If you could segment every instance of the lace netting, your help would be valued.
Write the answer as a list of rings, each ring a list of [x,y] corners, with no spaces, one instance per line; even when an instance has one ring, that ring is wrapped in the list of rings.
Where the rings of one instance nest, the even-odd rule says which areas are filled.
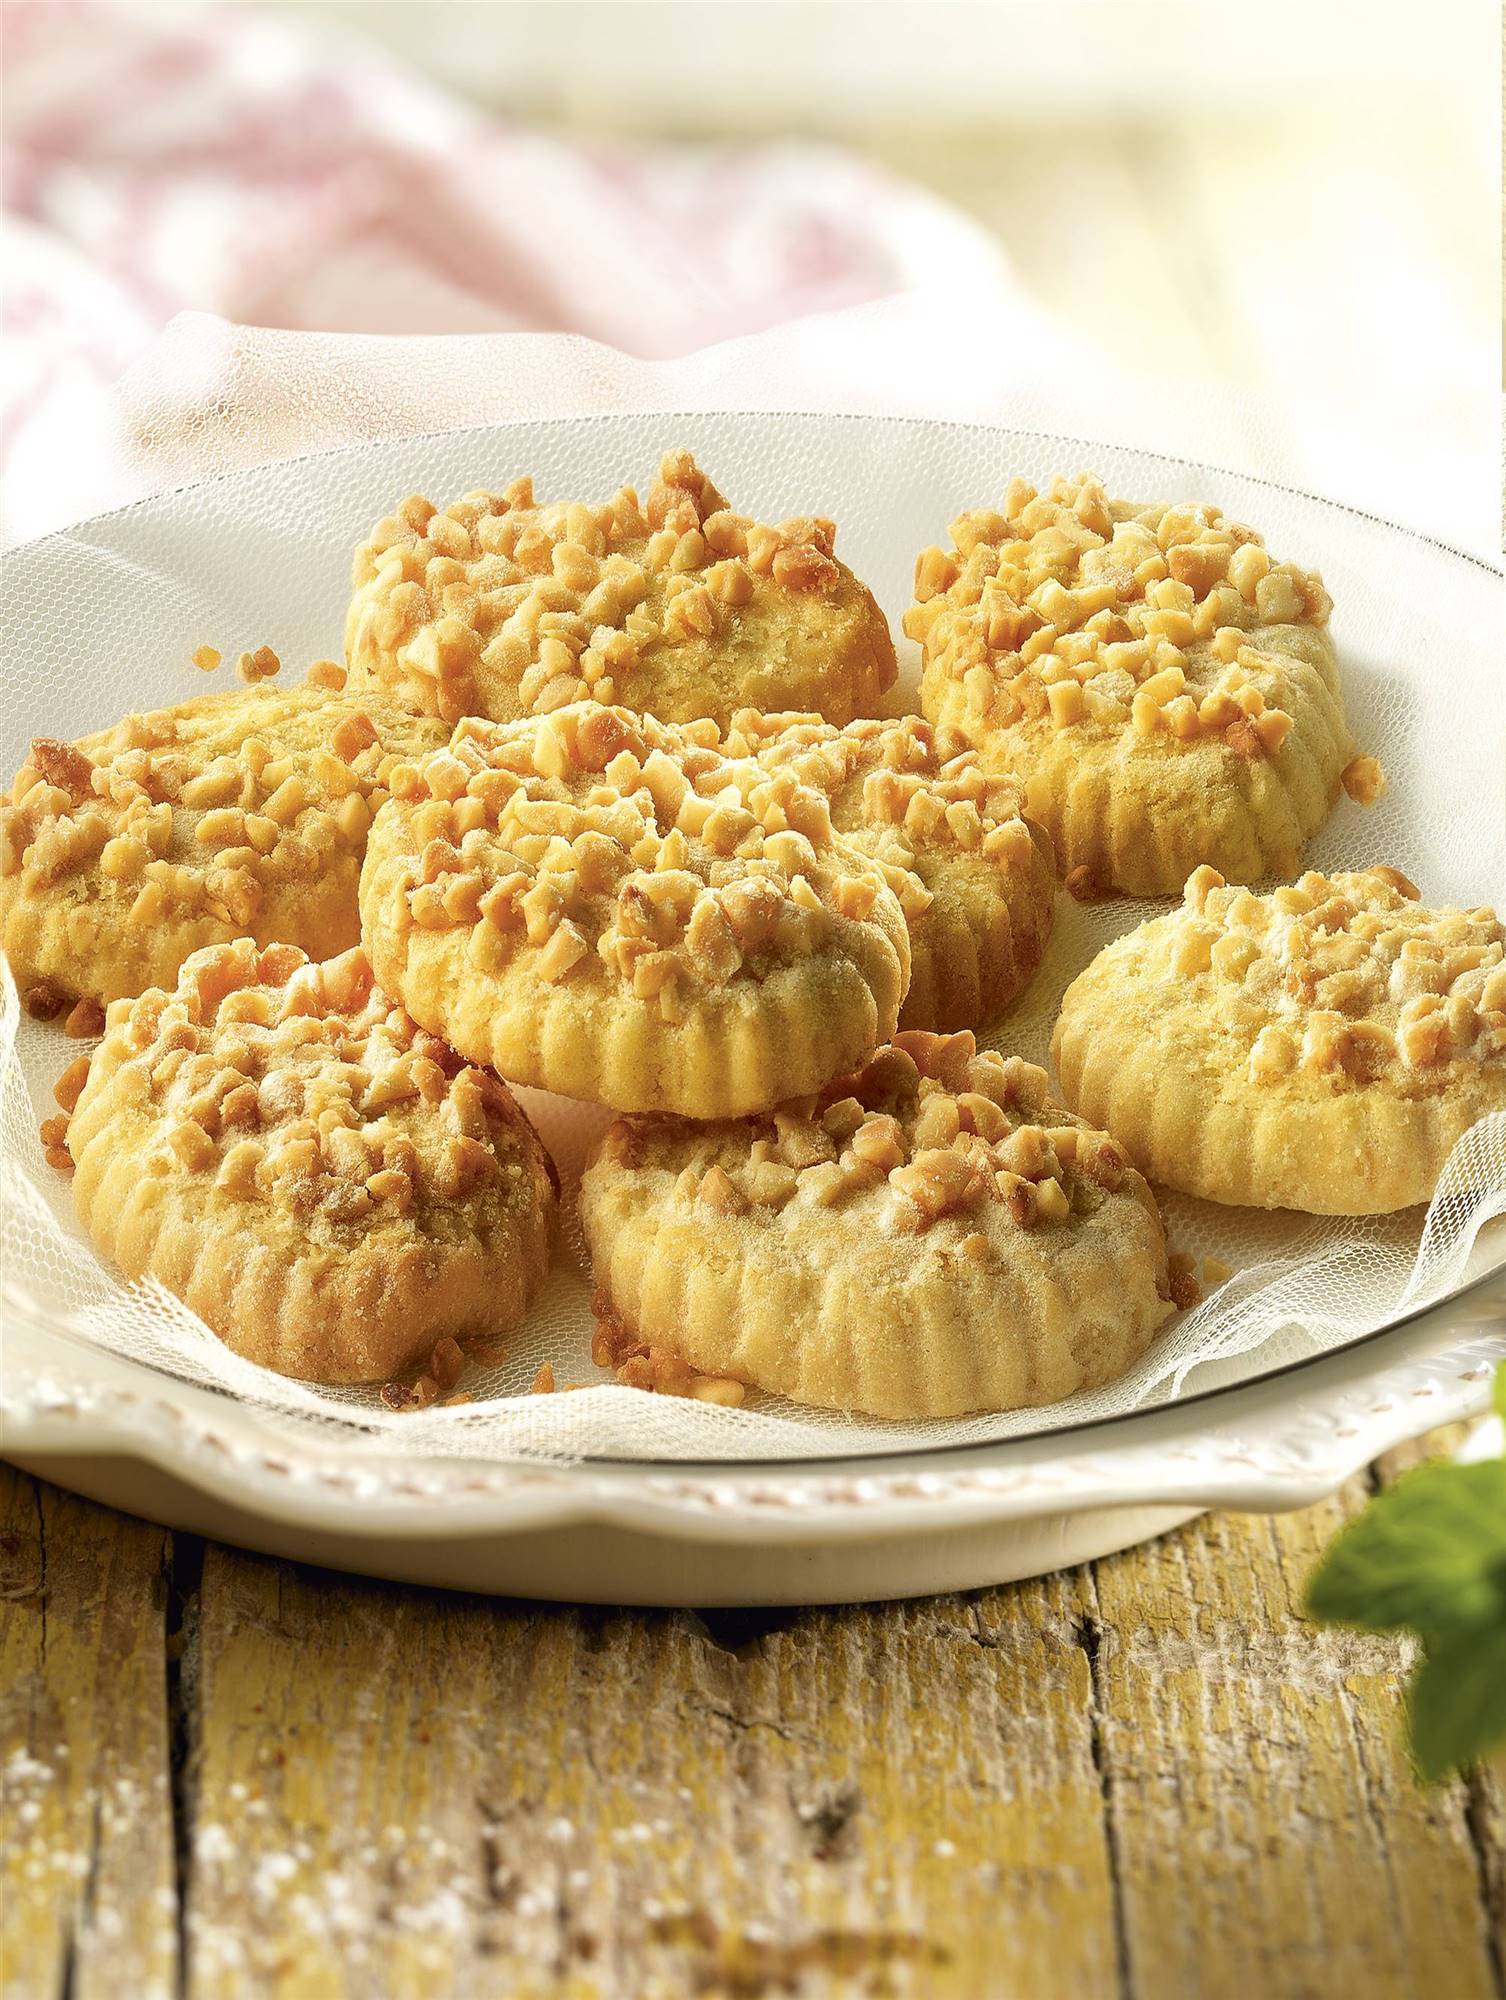
[[[314,657],[339,654],[352,547],[408,492],[440,499],[529,472],[544,499],[646,482],[665,447],[687,443],[736,506],[773,518],[819,512],[838,521],[837,551],[878,594],[898,636],[915,557],[961,509],[993,502],[1015,474],[1039,483],[1090,464],[1114,493],[1212,501],[1261,530],[1274,553],[1319,568],[1330,591],[1354,738],[1385,764],[1390,790],[1370,812],[1344,799],[1306,857],[1319,869],[1383,860],[1405,871],[1432,902],[1500,901],[1506,886],[1502,759],[1506,690],[1491,640],[1501,630],[1501,577],[1420,537],[1262,482],[1125,450],[982,428],[871,417],[620,414],[383,440],[244,470],[168,493],[13,552],[5,568],[6,692],[0,746],[9,774],[35,731],[68,737],[214,687],[190,662],[205,641],[226,655],[270,643],[295,678]],[[1506,1113],[1484,1121],[1459,1147],[1431,1211],[1358,1222],[1229,1210],[1171,1195],[1164,1203],[1174,1248],[1229,1263],[1235,1277],[1173,1323],[1124,1381],[1045,1410],[910,1426],[829,1415],[755,1397],[740,1411],[609,1386],[589,1362],[589,1289],[569,1201],[552,1278],[505,1365],[466,1379],[471,1404],[392,1417],[370,1391],[329,1390],[279,1379],[238,1361],[185,1309],[152,1284],[127,1287],[102,1266],[75,1220],[66,1181],[46,1166],[36,1128],[77,1045],[22,1014],[7,976],[0,1026],[0,1242],[9,1311],[97,1342],[154,1369],[167,1396],[174,1376],[227,1388],[272,1415],[293,1439],[312,1428],[358,1445],[380,1431],[421,1455],[750,1459],[891,1451],[1029,1434],[1067,1422],[1109,1417],[1349,1341],[1457,1285],[1480,1225],[1506,1210]],[[1047,961],[1014,1012],[980,1039],[1042,1062],[1060,992],[1101,943],[1162,907],[1125,901],[1082,906],[1062,896]],[[523,1096],[570,1186],[586,1146],[606,1114],[528,1091]],[[546,1359],[559,1383],[597,1383],[582,1394],[525,1394]],[[323,433],[339,432],[340,396],[321,383]],[[201,414],[205,431],[238,424],[222,401]],[[902,693],[915,685],[915,648],[901,639]],[[178,429],[141,447],[182,453]],[[1506,1259],[1506,1225],[1496,1225],[1488,1257]],[[366,391],[353,379],[340,392],[356,412]]]

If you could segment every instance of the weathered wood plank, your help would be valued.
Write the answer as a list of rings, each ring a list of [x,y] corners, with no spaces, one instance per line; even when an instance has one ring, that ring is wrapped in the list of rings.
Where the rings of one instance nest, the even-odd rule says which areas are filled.
[[[1484,1912],[1489,1953],[1497,1994],[1506,1997],[1506,1752],[1502,1752],[1486,1767],[1470,1774],[1465,1787],[1465,1820],[1476,1858],[1479,1891]],[[1458,1451],[1474,1426],[1460,1424],[1440,1428],[1383,1456],[1371,1470],[1377,1484],[1390,1485],[1413,1466]]]
[[[1465,1786],[1452,1784],[1427,1793],[1415,1784],[1401,1737],[1400,1704],[1408,1654],[1403,1642],[1308,1626],[1298,1615],[1303,1584],[1329,1535],[1364,1499],[1363,1481],[1336,1500],[1291,1517],[1210,1517],[1144,1550],[1096,1566],[1103,1634],[1098,1673],[1110,1815],[1123,1913],[1129,1991],[1136,1995],[1213,1995],[1237,1989],[1326,2000],[1334,1993],[1486,2000],[1497,1991]]]
[[[164,1531],[69,1496],[0,1464],[0,1863],[0,1908],[4,1909],[3,1990],[17,2000],[164,1999],[177,1991],[177,1935],[166,1685],[166,1567],[170,1540]]]
[[[1093,1742],[1085,1576],[911,1606],[768,1616],[572,1612],[399,1592],[211,1549],[204,1573],[198,1668],[197,1820],[189,1920],[189,1991],[194,2000],[237,1994],[258,1974],[277,1995],[531,1993],[588,1996],[781,1989],[798,1970],[803,1994],[850,1993],[881,1973],[892,1994],[973,1995],[989,1990],[1099,1996],[1115,1986],[1112,1892]]]
[[[394,1590],[211,1548],[185,1678],[191,1755],[188,1993],[198,1996],[606,1995],[711,1992],[896,1993],[1202,1994],[1232,1983],[1277,1995],[1497,1994],[1506,1944],[1506,1793],[1493,1772],[1427,1795],[1414,1788],[1398,1739],[1403,1648],[1351,1634],[1315,1632],[1295,1617],[1303,1578],[1331,1529],[1362,1497],[1359,1485],[1340,1501],[1284,1521],[1209,1520],[1151,1548],[1038,1584],[896,1607],[783,1614],[595,1614]],[[6,1800],[7,1993],[43,1996],[173,1992],[175,1960],[163,1657],[165,1536],[0,1470],[0,1661]],[[1385,1463],[1386,1478],[1422,1454],[1409,1448]]]
[[[1506,1995],[1506,1753],[1501,1754],[1487,1767],[1472,1774],[1468,1786],[1468,1824],[1478,1860],[1480,1887],[1498,1992]]]

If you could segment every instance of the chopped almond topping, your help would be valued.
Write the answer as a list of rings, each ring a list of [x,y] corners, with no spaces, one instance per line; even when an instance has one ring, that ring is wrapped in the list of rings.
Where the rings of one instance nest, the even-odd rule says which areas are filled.
[[[915,598],[903,629],[924,646],[927,669],[961,685],[967,717],[997,727],[1035,718],[1055,729],[1115,729],[1142,740],[1221,738],[1233,753],[1251,760],[1278,754],[1292,721],[1281,701],[1296,684],[1293,660],[1260,647],[1261,627],[1327,623],[1331,604],[1316,574],[1271,561],[1255,533],[1208,506],[1145,507],[1108,497],[1099,481],[1084,473],[1075,480],[1058,479],[1043,495],[1021,480],[1012,485],[1000,510],[974,510],[951,523],[952,549],[927,548],[916,561]]]
[[[1186,885],[1182,909],[1164,930],[1164,949],[1177,976],[1212,975],[1219,1003],[1253,1026],[1247,1072],[1254,1083],[1273,1084],[1298,1074],[1324,1077],[1335,1087],[1367,1082],[1393,1063],[1417,1072],[1437,1071],[1453,1060],[1486,1061],[1500,1051],[1506,1024],[1506,929],[1492,910],[1425,909],[1414,884],[1394,868],[1380,867],[1328,877],[1314,870],[1264,896],[1226,885],[1215,869],[1198,869]]]
[[[695,1148],[699,1128],[684,1120],[673,1124],[667,1159],[686,1161],[675,1178],[675,1198],[742,1219],[741,1227],[796,1228],[810,1211],[870,1200],[877,1228],[919,1233],[949,1223],[966,1258],[987,1259],[990,1210],[1009,1217],[1009,1226],[1044,1229],[1071,1226],[1074,1218],[1138,1184],[1118,1146],[1050,1103],[1046,1072],[1017,1058],[978,1051],[973,1035],[909,1031],[875,1054],[859,1072],[834,1079],[821,1094],[749,1123],[746,1153],[732,1158],[718,1136],[714,1156]],[[604,1140],[604,1153],[633,1169],[652,1163],[656,1128],[651,1122],[623,1118]],[[638,1354],[637,1377],[648,1378]]]
[[[28,1015],[35,1019],[43,1021],[56,1019],[67,1004],[67,997],[60,989],[48,982],[42,981],[31,985],[22,995],[22,1003]]]
[[[1091,867],[1085,864],[1080,864],[1069,871],[1064,879],[1063,886],[1074,899],[1081,903],[1093,903],[1104,899],[1110,892]]]
[[[73,744],[49,738],[34,738],[31,745],[30,762],[46,784],[60,788],[76,803],[91,796],[94,766],[90,758]]]
[[[162,925],[180,916],[242,934],[258,927],[269,893],[341,851],[362,853],[374,808],[385,800],[396,758],[388,743],[394,738],[410,749],[431,747],[442,725],[384,707],[382,727],[338,699],[266,690],[253,697],[212,697],[153,714],[128,717],[112,731],[81,746],[38,738],[9,805],[0,805],[0,875],[20,874],[26,887],[40,889],[93,872],[125,901],[117,920],[141,927]],[[86,1010],[69,1023],[71,1034],[97,1034],[103,1023]],[[322,747],[326,729],[335,748]]]
[[[827,947],[836,921],[883,923],[880,904],[892,873],[902,890],[911,881],[905,871],[862,861],[838,840],[827,798],[798,761],[772,771],[710,724],[670,725],[624,710],[574,702],[542,718],[504,726],[471,718],[418,769],[408,823],[414,852],[396,919],[423,929],[468,929],[472,963],[494,971],[522,948],[537,953],[531,967],[540,979],[566,984],[601,977],[603,967],[672,1022],[681,1019],[689,992],[727,984],[761,958],[787,963]],[[983,777],[958,774],[956,805],[966,808]]]
[[[804,518],[769,526],[733,513],[688,452],[666,453],[644,500],[626,486],[603,504],[535,502],[531,480],[518,480],[501,493],[476,491],[440,510],[415,496],[379,523],[356,555],[353,658],[365,658],[382,681],[416,676],[437,713],[454,722],[467,713],[479,669],[515,686],[518,713],[547,714],[589,696],[606,704],[632,699],[632,678],[657,648],[718,637],[724,619],[750,603],[758,590],[781,595],[830,594],[842,581],[831,522]]]
[[[1357,755],[1345,768],[1341,775],[1343,786],[1350,797],[1363,806],[1368,806],[1376,802],[1385,790],[1385,778],[1381,766],[1373,756]]]
[[[281,664],[280,657],[269,647],[264,645],[252,651],[242,652],[236,661],[236,671],[242,680],[253,683],[272,678],[280,672]]]
[[[1168,1285],[1171,1302],[1180,1310],[1187,1310],[1198,1302],[1201,1296],[1201,1289],[1196,1278],[1193,1259],[1184,1253],[1172,1253],[1168,1259]]]
[[[259,948],[244,939],[190,954],[172,993],[155,989],[113,1010],[102,1050],[71,1065],[55,1089],[64,1113],[74,1110],[99,1064],[107,1077],[123,1060],[134,1067],[179,1169],[208,1176],[235,1200],[260,1199],[341,1226],[427,1204],[508,1207],[534,1200],[536,1143],[518,1108],[495,1076],[469,1068],[376,989],[360,948],[317,964],[289,945]],[[438,1395],[452,1390],[464,1360],[455,1342],[440,1342],[428,1364]]]

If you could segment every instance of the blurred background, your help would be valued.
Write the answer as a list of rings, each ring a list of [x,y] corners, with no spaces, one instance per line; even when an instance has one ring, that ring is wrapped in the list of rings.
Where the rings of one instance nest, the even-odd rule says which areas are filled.
[[[1328,0],[846,0],[296,0],[188,5],[122,0],[12,0],[5,8],[5,532],[31,535],[117,496],[118,473],[101,443],[116,383],[185,309],[264,326],[372,334],[568,330],[655,359],[891,296],[920,302],[926,334],[897,337],[881,357],[905,406],[967,407],[967,369],[1023,391],[1067,430],[1129,424],[1142,444],[1194,407],[1240,406],[1267,469],[1486,550],[1500,541],[1501,13],[1489,0],[1430,0],[1426,7]],[[213,366],[192,392],[213,402]]]

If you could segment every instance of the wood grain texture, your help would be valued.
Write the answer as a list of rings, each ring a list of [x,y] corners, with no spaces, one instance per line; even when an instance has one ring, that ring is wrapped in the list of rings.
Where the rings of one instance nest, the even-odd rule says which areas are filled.
[[[68,1495],[0,1465],[0,1905],[4,1915],[0,1986],[9,1999],[155,2000],[178,1992],[177,1918],[167,1708],[166,1533]]]
[[[213,1551],[205,1569],[200,1632],[198,1814],[190,1909],[190,1990],[197,1996],[234,1994],[245,1971],[285,1974],[287,1994],[533,1992],[599,1996],[707,1990],[849,1992],[882,1970],[889,1991],[944,1996],[1022,1989],[1049,1962],[1064,1993],[1105,1993],[1114,1983],[1112,1888],[1093,1750],[1084,1579],[1073,1575],[977,1598],[868,1610],[765,1616],[578,1612],[422,1597]]]
[[[1463,1785],[1420,1791],[1410,1772],[1398,1725],[1407,1649],[1392,1640],[1309,1626],[1297,1616],[1303,1586],[1326,1540],[1360,1494],[1286,1518],[1212,1517],[1141,1552],[1133,1563],[1103,1561],[1096,1576],[1105,1636],[1098,1664],[1112,1832],[1122,1904],[1129,1990],[1137,1994],[1224,1992],[1244,1982],[1254,1991],[1329,2000],[1334,1993],[1489,2000],[1497,1990]]]
[[[1302,1516],[1206,1519],[1146,1548],[1040,1582],[903,1605],[786,1613],[617,1613],[491,1602],[372,1584],[210,1546],[198,1577],[195,1544],[137,1524],[0,1470],[7,1997],[186,1994],[190,2000],[443,2000],[500,1994],[602,2000],[658,1996],[1010,1996],[1179,2000],[1230,1993],[1501,2000],[1506,1942],[1506,1792],[1493,1772],[1425,1794],[1413,1785],[1400,1736],[1402,1645],[1308,1627],[1296,1614],[1306,1572],[1365,1484]],[[184,1953],[173,1922],[173,1806],[184,1853]],[[1376,1477],[1394,1477],[1426,1447],[1391,1455]]]

